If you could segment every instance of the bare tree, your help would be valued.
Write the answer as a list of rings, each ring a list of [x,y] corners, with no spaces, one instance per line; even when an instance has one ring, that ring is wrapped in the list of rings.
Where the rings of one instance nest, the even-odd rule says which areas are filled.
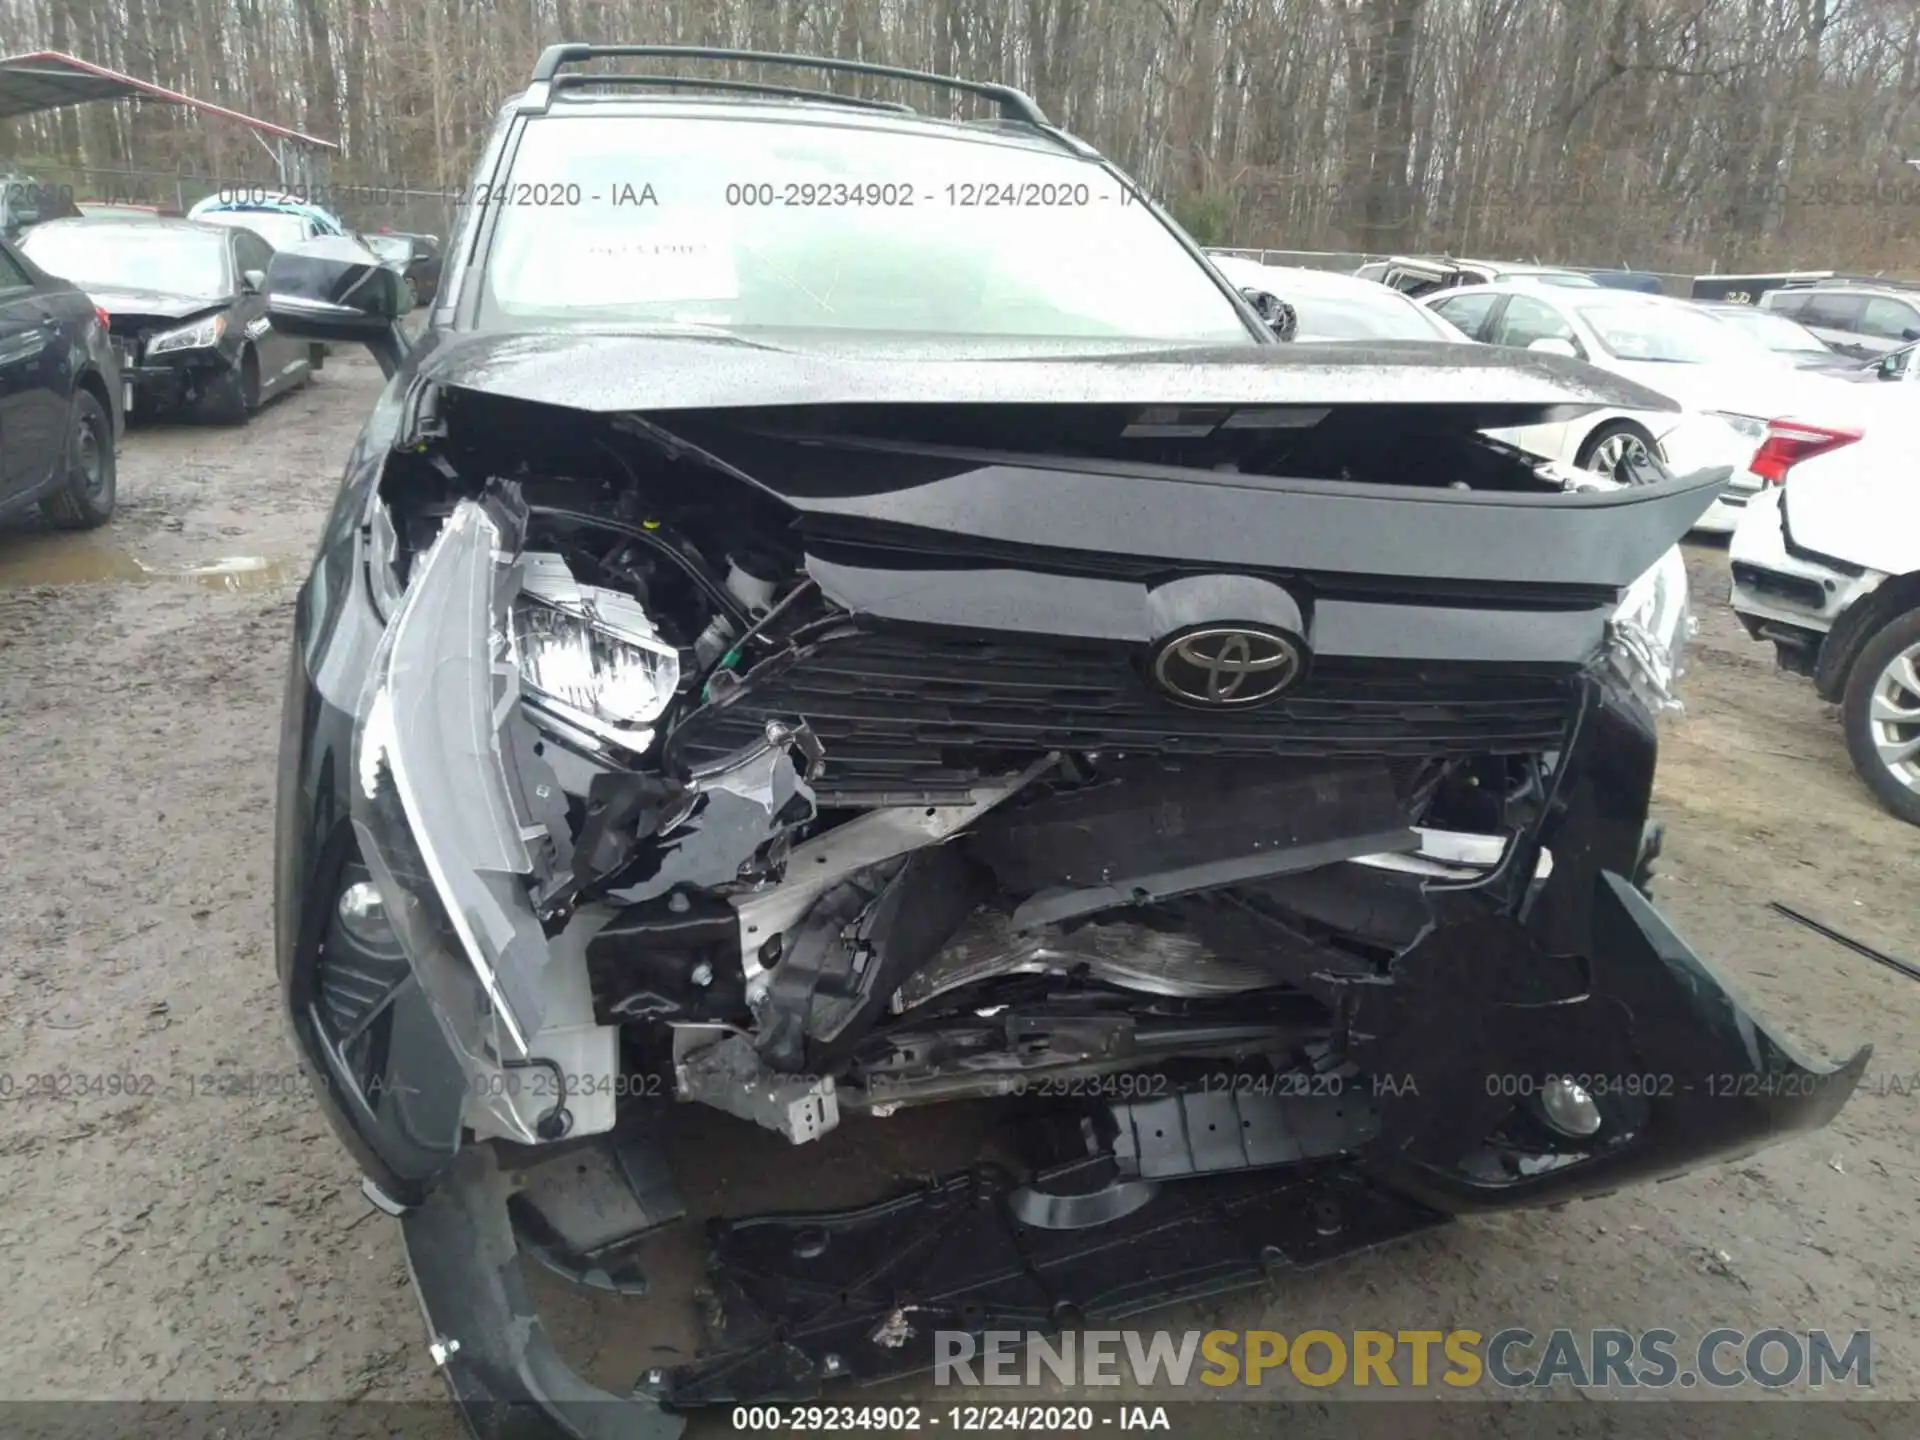
[[[539,47],[562,38],[648,40],[808,51],[1005,79],[1031,89],[1049,113],[1099,145],[1208,239],[1287,248],[1454,249],[1649,268],[1792,264],[1899,270],[1920,266],[1920,173],[1904,162],[1920,155],[1920,4],[1913,0],[644,0],[0,0],[0,49],[63,49],[341,141],[335,182],[458,188],[499,102],[522,82]],[[54,112],[0,126],[12,167],[83,177],[81,167],[261,174],[261,152],[237,132],[154,105]],[[896,97],[943,107],[948,100],[897,90]]]

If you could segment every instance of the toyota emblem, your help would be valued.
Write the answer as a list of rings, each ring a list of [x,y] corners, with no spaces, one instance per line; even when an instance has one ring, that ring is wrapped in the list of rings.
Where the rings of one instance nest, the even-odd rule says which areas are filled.
[[[1184,703],[1208,706],[1252,706],[1276,697],[1297,679],[1302,669],[1302,652],[1294,642],[1278,632],[1236,626],[1200,628],[1171,638],[1158,650],[1153,663],[1154,678],[1169,696]]]

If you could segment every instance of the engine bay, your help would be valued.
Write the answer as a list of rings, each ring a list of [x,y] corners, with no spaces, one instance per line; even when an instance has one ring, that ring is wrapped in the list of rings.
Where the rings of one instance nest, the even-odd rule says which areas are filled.
[[[963,711],[982,640],[947,671],[938,632],[912,632],[916,689],[897,692],[919,752],[877,718],[841,716],[847,700],[783,709],[782,677],[837,646],[899,634],[827,594],[809,564],[834,545],[708,452],[633,418],[539,433],[538,457],[508,404],[463,416],[454,398],[435,442],[392,457],[370,552],[395,607],[458,515],[484,527],[492,571],[487,634],[497,686],[491,718],[523,841],[527,890],[548,957],[520,968],[520,1019],[505,1036],[477,1016],[458,1043],[476,1063],[547,1068],[672,1073],[677,1098],[710,1104],[802,1142],[826,1133],[841,1117],[968,1099],[1112,1093],[1122,1081],[1172,1095],[1213,1084],[1305,1087],[1357,1079],[1341,1035],[1345,994],[1387,973],[1434,922],[1427,886],[1475,883],[1502,870],[1543,816],[1572,694],[1572,667],[1538,667],[1524,677],[1539,723],[1519,728],[1502,693],[1498,733],[1459,732],[1458,679],[1415,672],[1368,692],[1333,667],[1298,720],[1164,710],[1152,729],[1101,691],[1087,704],[1112,730],[1089,745],[1067,724],[972,722]],[[538,1104],[509,1092],[468,1104],[470,1130],[529,1144],[612,1128],[621,1106],[559,1089]],[[1274,429],[1240,452],[1306,462],[1335,441]],[[1548,485],[1499,446],[1461,446],[1481,472]],[[1193,461],[1193,442],[1161,441],[1157,458]],[[1429,735],[1398,720],[1424,708],[1440,718]],[[1036,711],[1067,703],[1057,673]],[[1535,885],[1552,870],[1544,851],[1527,859]],[[1029,661],[1029,673],[1061,664],[1051,651]],[[859,701],[861,676],[834,674]],[[510,983],[493,999],[514,1012]]]

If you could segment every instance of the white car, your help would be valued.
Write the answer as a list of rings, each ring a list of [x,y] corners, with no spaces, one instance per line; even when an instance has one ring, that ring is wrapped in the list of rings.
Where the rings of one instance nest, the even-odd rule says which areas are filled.
[[[1856,387],[1860,402],[1846,424],[1775,420],[1754,462],[1763,487],[1750,502],[1729,545],[1733,607],[1752,636],[1773,642],[1782,668],[1811,677],[1820,696],[1840,706],[1846,745],[1855,768],[1880,801],[1898,817],[1920,826],[1920,412],[1909,392]]]
[[[1292,304],[1298,317],[1297,342],[1424,339],[1458,344],[1474,342],[1439,311],[1376,281],[1328,271],[1265,265],[1236,256],[1213,254],[1208,258],[1236,288],[1265,290]],[[1492,436],[1548,459],[1612,475],[1636,438],[1641,436],[1682,472],[1721,462],[1710,434],[1706,445],[1688,441],[1688,432],[1700,424],[1682,413],[1601,409],[1569,421],[1487,432]]]
[[[1687,411],[1685,422],[1658,436],[1638,417],[1583,418],[1574,463],[1593,468],[1609,468],[1636,445],[1657,448],[1672,468],[1684,472],[1719,464],[1733,468],[1728,487],[1695,528],[1710,533],[1729,533],[1759,483],[1746,469],[1771,417],[1819,409],[1851,388],[1848,383],[1799,369],[1763,345],[1684,301],[1627,291],[1497,284],[1448,290],[1422,301],[1476,340],[1580,358],[1667,395]]]

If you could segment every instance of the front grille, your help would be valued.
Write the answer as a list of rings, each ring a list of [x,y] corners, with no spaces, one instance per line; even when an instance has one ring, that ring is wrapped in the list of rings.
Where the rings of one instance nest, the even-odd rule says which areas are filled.
[[[728,703],[691,715],[672,737],[677,759],[699,765],[754,743],[769,719],[803,717],[827,751],[821,799],[950,793],[1051,750],[1108,752],[1162,758],[1308,756],[1408,759],[1554,748],[1562,739],[1577,699],[1570,674],[1440,664],[1320,659],[1297,689],[1256,711],[1214,712],[1177,706],[1154,690],[1143,672],[1141,647],[1064,639],[1007,637],[890,626],[840,634],[759,667]]]

